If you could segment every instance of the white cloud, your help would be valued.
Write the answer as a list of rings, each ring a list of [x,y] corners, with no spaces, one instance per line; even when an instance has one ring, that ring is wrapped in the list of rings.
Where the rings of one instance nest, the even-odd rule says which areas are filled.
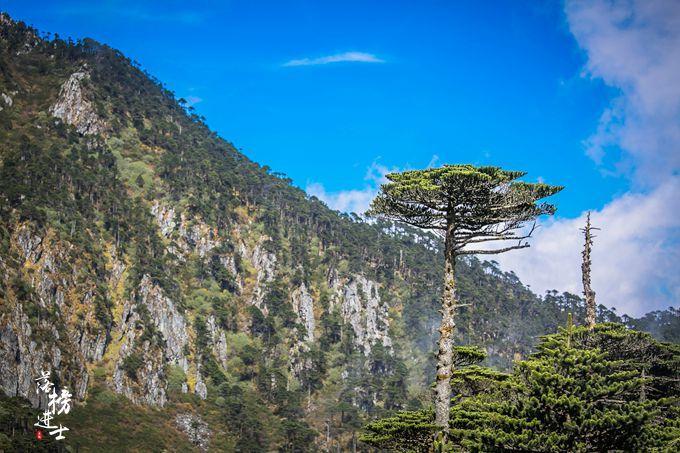
[[[332,193],[327,192],[322,184],[318,183],[309,183],[306,188],[306,192],[311,196],[315,196],[324,202],[332,209],[344,212],[349,212],[362,213],[366,211],[371,201],[377,193],[377,189],[373,187],[367,187],[362,190],[349,190]]]
[[[284,67],[304,66],[321,65],[344,62],[378,63],[384,63],[385,61],[370,53],[358,52],[346,52],[344,53],[337,54],[315,58],[304,58],[291,60],[283,64]]]
[[[680,178],[671,178],[649,194],[628,193],[612,201],[600,210],[591,212],[591,220],[594,226],[601,228],[594,243],[592,277],[598,303],[616,307],[620,314],[640,315],[651,310],[666,308],[680,300],[680,272],[676,271],[680,259],[680,215]],[[577,218],[543,221],[531,240],[531,248],[493,256],[505,270],[513,269],[520,279],[539,293],[552,289],[582,294],[580,267],[584,239],[580,230],[585,224],[585,212]]]
[[[371,202],[378,192],[380,185],[387,182],[385,175],[391,172],[396,172],[400,170],[396,168],[391,169],[374,161],[368,168],[364,178],[367,182],[366,186],[362,189],[345,190],[331,193],[327,192],[322,184],[313,182],[306,185],[306,191],[308,195],[315,196],[326,203],[332,209],[344,212],[353,212],[359,214],[363,214],[368,208]]]
[[[680,68],[680,2],[664,0],[647,0],[613,1],[609,0],[581,1],[568,0],[564,6],[569,28],[588,56],[583,75],[601,79],[607,84],[620,90],[620,94],[603,113],[596,131],[586,142],[587,154],[599,164],[607,157],[613,157],[615,169],[632,175],[637,186],[652,187],[666,178],[677,174],[680,167]]]
[[[593,213],[593,223],[601,228],[593,252],[593,284],[599,303],[615,307],[622,313],[637,315],[679,303],[680,297],[680,185],[680,71],[680,3],[660,0],[611,1],[607,0],[583,1],[568,0],[565,5],[566,18],[571,31],[587,56],[583,76],[601,79],[620,92],[602,114],[595,131],[584,143],[586,152],[604,171],[622,173],[631,178],[634,188]],[[545,221],[535,234],[530,249],[496,256],[504,268],[514,270],[523,281],[539,292],[552,289],[581,293],[580,261],[583,239],[579,230],[585,223],[585,213],[577,218]]]

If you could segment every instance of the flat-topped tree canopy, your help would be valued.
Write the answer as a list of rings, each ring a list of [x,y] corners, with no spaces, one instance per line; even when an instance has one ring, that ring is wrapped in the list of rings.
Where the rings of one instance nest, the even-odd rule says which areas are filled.
[[[527,243],[520,242],[531,235],[533,228],[526,234],[518,234],[518,230],[527,222],[543,214],[552,214],[556,211],[554,205],[537,201],[561,191],[562,187],[539,183],[529,183],[516,180],[527,173],[505,170],[498,167],[461,164],[429,169],[392,173],[386,176],[389,182],[381,186],[381,191],[371,204],[368,215],[381,216],[422,228],[434,230],[444,236],[452,235],[455,254],[498,253],[512,249],[528,247]],[[476,250],[464,249],[466,245],[499,240],[516,240],[519,244],[507,248],[487,250]]]
[[[438,168],[387,174],[389,182],[381,186],[381,191],[373,201],[367,215],[381,216],[418,227],[432,230],[444,237],[444,254],[445,262],[439,345],[435,391],[435,423],[439,428],[437,435],[437,445],[446,445],[449,428],[451,393],[450,380],[458,359],[458,366],[465,357],[453,349],[453,336],[457,306],[456,295],[455,262],[457,255],[478,254],[496,254],[529,246],[527,242],[521,242],[532,234],[535,224],[529,232],[519,233],[524,224],[543,214],[553,214],[556,207],[540,200],[557,192],[563,188],[540,183],[528,183],[517,180],[526,174],[490,166],[477,167],[473,165],[445,165]],[[515,246],[486,249],[478,249],[473,245],[492,241],[518,241]],[[464,351],[469,355],[475,351]]]

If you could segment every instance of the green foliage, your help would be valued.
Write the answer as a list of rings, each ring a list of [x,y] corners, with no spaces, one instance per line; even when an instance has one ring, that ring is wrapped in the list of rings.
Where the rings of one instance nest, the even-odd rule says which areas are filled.
[[[178,394],[182,390],[182,386],[186,383],[186,374],[180,365],[168,365],[166,376],[167,374],[168,390],[169,392]]]
[[[434,414],[430,411],[422,411],[408,412],[398,412],[395,416],[372,422],[365,427],[365,433],[360,437],[361,441],[381,449],[398,452],[426,452],[430,450],[437,427],[434,423]]]
[[[496,167],[465,165],[445,165],[439,168],[392,173],[386,176],[389,182],[383,185],[379,194],[372,202],[368,215],[382,216],[422,228],[444,230],[460,249],[478,237],[482,237],[486,240],[500,240],[504,238],[516,237],[512,232],[524,222],[543,214],[555,213],[555,206],[545,203],[537,204],[538,200],[559,192],[563,188],[540,183],[528,183],[515,180],[525,175],[525,172],[509,171]],[[503,222],[503,229],[489,229]],[[459,250],[458,254],[468,252]],[[448,230],[449,224],[453,230]]]
[[[656,311],[645,314],[642,318],[636,319],[624,316],[623,321],[626,325],[634,329],[650,333],[660,340],[675,343],[680,343],[680,309],[672,307],[662,311]]]
[[[481,362],[488,356],[485,350],[475,346],[458,346],[454,348],[454,356],[453,360],[454,368],[464,367]]]
[[[199,352],[199,357],[206,373],[210,378],[212,382],[216,387],[226,382],[227,378],[222,371],[210,349],[207,328],[204,320],[201,316],[197,316],[194,323],[194,326],[196,334],[196,347]]]
[[[680,350],[677,346],[657,342],[648,334],[629,330],[618,324],[599,324],[593,332],[584,327],[563,329],[560,333],[543,337],[534,356],[517,364],[511,376],[476,366],[471,366],[457,371],[452,381],[456,404],[451,410],[449,449],[470,451],[647,451],[654,448],[670,448],[680,434],[677,416],[680,391],[675,378],[680,370]],[[429,425],[432,415],[428,412],[415,412],[377,421],[368,425],[362,440],[372,445],[399,451],[426,451],[432,444],[433,427]]]
[[[266,424],[268,417],[265,409],[254,393],[245,390],[239,385],[228,386],[223,384],[220,389],[220,393],[223,399],[222,411],[225,424],[230,430],[238,435],[238,441],[236,447],[237,451],[266,451],[270,441]]]
[[[0,393],[0,451],[7,452],[63,452],[72,445],[69,438],[57,441],[45,431],[43,440],[38,441],[35,436],[35,429],[33,425],[38,421],[40,410],[32,407],[27,400],[17,397],[9,398]]]
[[[130,379],[137,380],[137,373],[144,364],[144,360],[141,354],[134,352],[124,358],[121,365],[121,368]]]
[[[217,254],[212,254],[210,261],[210,274],[218,283],[222,290],[226,290],[232,293],[236,293],[237,289],[235,276],[222,265]]]
[[[124,451],[135,452],[164,451],[192,451],[194,448],[183,433],[179,432],[172,418],[175,414],[133,404],[126,398],[111,391],[101,381],[89,388],[90,395],[87,404],[76,404],[69,414],[60,416],[60,421],[70,429],[66,439],[75,451]]]
[[[79,331],[108,338],[117,333],[113,305],[132,299],[145,274],[181,309],[194,330],[196,343],[183,352],[199,362],[211,395],[205,402],[192,395],[171,395],[169,406],[159,411],[136,406],[98,383],[89,387],[87,404],[75,410],[68,422],[79,434],[78,449],[95,450],[191,450],[184,436],[176,432],[172,418],[175,404],[185,404],[206,417],[216,432],[213,445],[246,451],[314,449],[313,432],[327,418],[338,445],[350,449],[349,436],[370,417],[387,416],[407,407],[418,408],[422,403],[407,390],[425,386],[424,377],[434,375],[431,353],[436,334],[443,261],[440,240],[422,230],[382,220],[366,222],[356,215],[333,212],[324,203],[291,185],[291,180],[253,162],[207,128],[200,117],[174,99],[174,95],[117,50],[91,40],[35,39],[40,33],[21,23],[0,26],[0,91],[13,94],[14,104],[0,111],[0,258],[4,267],[0,280],[0,311],[3,315],[20,303],[32,329],[32,338],[41,346],[53,341],[52,325],[60,332],[59,345],[66,379],[75,354],[70,339]],[[527,357],[537,336],[563,323],[568,310],[581,320],[581,300],[574,295],[551,293],[539,299],[512,274],[500,272],[494,264],[465,258],[457,266],[461,302],[475,305],[460,312],[457,333],[459,344],[476,344],[491,352],[485,363],[507,370],[516,354]],[[327,283],[330,275],[342,278],[359,273],[379,283],[383,303],[389,301],[391,349],[375,345],[367,357],[356,347],[353,328],[344,321],[340,304],[332,301]],[[50,300],[41,301],[29,263],[15,245],[18,226],[27,226],[36,237],[54,236],[55,249],[66,251],[57,260],[56,280],[69,282],[66,305],[91,300],[92,307],[77,306],[76,325]],[[48,113],[67,77],[85,67],[91,76],[83,91],[107,125],[106,137],[84,136]],[[223,243],[203,256],[193,252],[183,261],[169,250],[179,245],[161,233],[149,209],[158,199],[189,219],[199,219],[217,232]],[[259,240],[264,250],[276,254],[277,267],[273,281],[264,291],[263,311],[251,305],[247,285],[239,292],[249,258],[242,256],[236,240]],[[313,294],[319,337],[294,357],[291,349],[304,336],[290,305],[290,295],[303,281]],[[487,389],[503,375],[472,365],[451,382],[465,396]],[[140,317],[138,340],[159,348],[165,341],[139,298],[134,307]],[[205,323],[211,314],[227,333],[227,367],[215,359]],[[673,312],[646,318],[644,328],[671,339],[678,316]],[[109,287],[113,252],[124,266],[125,295]],[[122,363],[125,374],[134,380],[145,359],[138,348]],[[166,370],[169,391],[176,392],[186,378],[182,370],[172,365]],[[219,261],[227,254],[234,258],[236,275]],[[467,362],[478,360],[482,354],[471,350],[459,357]],[[614,313],[602,309],[599,320],[620,320]],[[0,445],[7,442],[10,425],[3,425]],[[316,401],[330,401],[325,410],[315,410]],[[298,376],[291,371],[291,362],[304,367]],[[232,237],[233,230],[249,237]]]
[[[308,424],[297,420],[285,419],[282,424],[283,428],[285,441],[282,445],[282,451],[289,452],[297,452],[316,451],[313,443],[318,433],[314,430],[310,428]]]

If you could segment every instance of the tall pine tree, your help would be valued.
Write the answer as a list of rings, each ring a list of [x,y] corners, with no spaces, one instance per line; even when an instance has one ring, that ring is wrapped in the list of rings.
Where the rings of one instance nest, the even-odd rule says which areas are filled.
[[[385,217],[439,233],[444,238],[445,274],[437,369],[435,406],[436,422],[445,438],[448,427],[451,391],[450,384],[454,358],[453,337],[457,304],[455,272],[456,256],[475,254],[495,254],[530,246],[526,241],[533,231],[522,232],[525,224],[541,215],[554,213],[555,206],[537,201],[559,192],[561,187],[517,181],[525,172],[503,170],[497,167],[478,167],[470,165],[446,165],[439,168],[388,174],[387,178],[390,182],[382,185],[380,193],[373,201],[367,214]],[[478,249],[479,244],[497,241],[510,241],[511,245],[495,248]]]

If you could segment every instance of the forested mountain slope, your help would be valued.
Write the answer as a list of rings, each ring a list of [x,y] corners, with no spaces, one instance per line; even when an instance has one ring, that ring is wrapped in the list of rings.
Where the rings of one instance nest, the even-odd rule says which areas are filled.
[[[160,448],[257,451],[278,449],[301,451],[334,445],[349,449],[356,441],[355,433],[365,420],[402,408],[415,409],[429,402],[428,386],[432,375],[443,261],[437,239],[405,226],[364,222],[360,218],[331,211],[319,200],[292,186],[289,180],[253,162],[213,132],[185,104],[118,51],[91,40],[74,42],[40,36],[36,31],[3,15],[0,23],[0,387],[7,397],[19,396],[39,404],[33,381],[42,369],[51,369],[58,385],[69,388],[79,400],[68,419],[71,446],[110,448],[125,437],[126,450]],[[457,334],[461,343],[486,347],[492,365],[507,369],[514,359],[527,355],[538,337],[564,323],[568,311],[578,320],[584,315],[580,298],[566,294],[537,297],[512,274],[501,272],[495,264],[471,259],[459,263],[461,302],[473,304],[461,310]],[[637,320],[625,319],[663,337],[677,336],[677,310]],[[28,414],[20,400],[4,400],[6,407]],[[601,320],[619,320],[615,314],[601,307]],[[2,419],[3,430],[12,423]]]

